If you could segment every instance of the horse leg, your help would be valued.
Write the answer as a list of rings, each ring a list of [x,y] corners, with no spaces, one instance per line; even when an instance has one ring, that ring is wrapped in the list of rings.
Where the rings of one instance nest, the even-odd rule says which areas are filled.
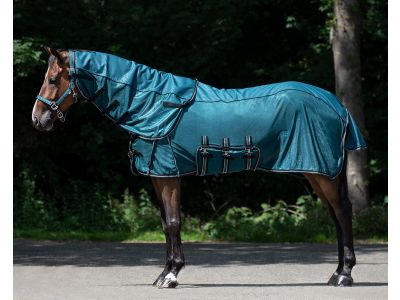
[[[152,182],[161,205],[161,210],[162,224],[166,239],[166,251],[167,255],[165,268],[153,284],[155,286],[162,288],[173,288],[178,285],[177,276],[185,263],[184,255],[181,247],[180,226],[181,228],[180,213],[180,195],[181,191],[180,178],[152,178]]]
[[[347,191],[347,185],[345,167],[339,176],[333,180],[330,180],[327,176],[316,174],[312,175],[314,179],[323,193],[333,212],[341,229],[341,235],[339,229],[338,240],[341,236],[343,246],[343,254],[341,254],[339,249],[339,263],[338,268],[329,280],[328,284],[336,286],[350,286],[354,283],[351,274],[352,269],[356,263],[356,258],[354,252],[352,226],[352,205],[348,198]],[[338,247],[340,247],[340,243],[338,243]]]
[[[170,272],[171,268],[171,264],[169,260],[169,258],[171,254],[170,247],[171,249],[170,237],[168,231],[167,232],[166,218],[164,206],[161,200],[161,195],[158,195],[158,192],[157,194],[160,204],[160,208],[161,218],[162,228],[165,235],[166,245],[166,263],[163,271],[162,272],[155,281],[154,280],[153,286],[159,286],[162,281],[164,281],[166,275]]]
[[[337,242],[338,256],[338,266],[336,270],[328,281],[328,285],[334,285],[337,280],[338,275],[342,272],[344,261],[344,254],[343,237],[342,230],[340,226],[339,222],[332,207],[329,203],[324,193],[321,189],[318,183],[314,178],[312,174],[305,173],[304,175],[311,185],[314,191],[317,195],[322,201],[328,209],[330,215],[334,223],[336,231]]]

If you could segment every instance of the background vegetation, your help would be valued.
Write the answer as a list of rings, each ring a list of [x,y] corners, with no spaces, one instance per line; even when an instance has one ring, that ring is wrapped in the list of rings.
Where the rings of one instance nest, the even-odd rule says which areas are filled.
[[[96,232],[114,232],[109,238],[143,238],[143,232],[158,232],[152,238],[160,238],[161,229],[154,195],[148,178],[131,176],[127,156],[128,134],[117,128],[99,114],[90,103],[82,102],[72,107],[65,124],[50,133],[36,132],[31,125],[31,112],[35,97],[41,86],[46,68],[47,55],[42,53],[40,45],[50,45],[59,48],[88,49],[109,52],[166,71],[200,80],[218,87],[243,87],[288,80],[304,81],[334,92],[334,79],[332,55],[329,39],[329,31],[332,18],[332,4],[330,0],[221,0],[171,0],[167,1],[85,0],[75,1],[14,0],[14,227],[16,236],[36,235],[41,232],[63,232],[83,238],[96,238]],[[184,231],[188,238],[205,238],[270,241],[319,241],[332,239],[334,229],[320,203],[310,199],[309,187],[303,179],[286,175],[248,172],[228,176],[188,177],[183,181],[183,210],[185,217]],[[387,98],[387,1],[361,0],[363,24],[361,51],[363,82],[363,91],[367,129],[364,133],[369,147],[370,171],[370,190],[373,207],[355,219],[356,238],[383,237],[387,235]]]

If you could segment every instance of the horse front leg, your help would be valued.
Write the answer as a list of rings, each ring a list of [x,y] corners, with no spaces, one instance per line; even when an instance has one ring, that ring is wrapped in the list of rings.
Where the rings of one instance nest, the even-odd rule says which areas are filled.
[[[164,231],[166,239],[166,264],[164,269],[153,284],[155,286],[162,288],[175,288],[178,284],[177,277],[185,262],[184,255],[181,246],[180,227],[181,229],[180,208],[180,203],[181,189],[180,178],[152,178],[153,185],[161,206],[161,215],[163,231]]]
[[[159,197],[160,201],[160,208],[161,218],[162,228],[165,235],[166,245],[166,261],[164,269],[162,272],[155,281],[154,280],[153,286],[158,286],[164,281],[165,277],[168,273],[170,273],[171,268],[171,264],[169,260],[171,253],[170,248],[171,250],[171,245],[169,233],[167,229],[166,221],[165,212],[163,204],[160,197]]]

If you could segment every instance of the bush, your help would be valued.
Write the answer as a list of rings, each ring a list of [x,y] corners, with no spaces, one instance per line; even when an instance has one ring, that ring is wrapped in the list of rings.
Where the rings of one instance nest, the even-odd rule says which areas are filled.
[[[296,205],[292,205],[288,206],[284,201],[279,201],[276,205],[262,204],[260,212],[254,212],[245,207],[234,207],[229,209],[215,220],[208,222],[205,226],[205,230],[211,238],[235,241],[270,242],[336,242],[336,234],[334,225],[327,210],[320,200],[316,200],[309,196],[302,196],[297,200]],[[361,239],[370,238],[387,238],[387,207],[377,206],[373,206],[354,218],[354,236]]]
[[[332,233],[329,222],[329,217],[324,210],[320,201],[316,201],[309,196],[302,196],[297,201],[296,205],[289,206],[283,201],[278,201],[276,205],[262,204],[261,211],[253,213],[249,208],[244,207],[238,208],[236,207],[228,209],[226,213],[218,217],[217,219],[206,224],[205,229],[212,238],[240,241],[277,242],[287,242],[325,240],[331,237]]]
[[[160,230],[160,219],[158,209],[154,207],[147,192],[143,189],[139,191],[139,195],[135,198],[127,189],[121,197],[113,197],[107,193],[98,185],[94,184],[88,187],[84,182],[70,180],[68,194],[56,190],[58,201],[53,201],[51,196],[45,197],[37,187],[36,178],[26,169],[19,176],[17,182],[18,186],[17,191],[14,195],[14,229],[22,229],[65,232],[70,231],[83,231],[87,232],[108,231],[115,231],[135,233],[148,230]]]
[[[55,223],[54,213],[51,206],[47,205],[43,195],[35,191],[35,178],[29,171],[25,170],[17,177],[17,184],[20,186],[14,194],[13,211],[14,227],[21,228],[33,228],[40,227],[38,228],[48,229],[48,224]]]
[[[382,238],[387,239],[388,233],[388,216],[387,195],[382,205],[374,205],[371,207],[364,210],[358,214],[353,223],[354,233],[355,237],[363,239],[370,238]]]

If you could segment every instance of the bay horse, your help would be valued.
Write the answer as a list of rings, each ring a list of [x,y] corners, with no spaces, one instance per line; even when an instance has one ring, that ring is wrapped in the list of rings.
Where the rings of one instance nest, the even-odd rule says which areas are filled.
[[[82,97],[91,100],[101,112],[131,134],[129,155],[134,173],[150,177],[160,204],[162,226],[166,241],[166,266],[152,285],[161,288],[175,288],[178,284],[177,277],[185,262],[180,236],[181,176],[188,174],[204,175],[235,172],[243,170],[257,170],[301,173],[309,182],[317,195],[327,207],[337,230],[338,266],[328,281],[331,286],[350,286],[354,283],[350,273],[356,262],[353,244],[352,223],[352,205],[348,198],[346,174],[346,151],[365,147],[365,143],[352,117],[333,94],[313,86],[294,82],[275,84],[245,89],[217,89],[194,80],[158,71],[137,63],[99,52],[74,50],[57,50],[45,46],[49,55],[48,66],[44,81],[33,107],[32,121],[35,128],[42,131],[50,131],[57,120],[64,122],[68,109]]]

